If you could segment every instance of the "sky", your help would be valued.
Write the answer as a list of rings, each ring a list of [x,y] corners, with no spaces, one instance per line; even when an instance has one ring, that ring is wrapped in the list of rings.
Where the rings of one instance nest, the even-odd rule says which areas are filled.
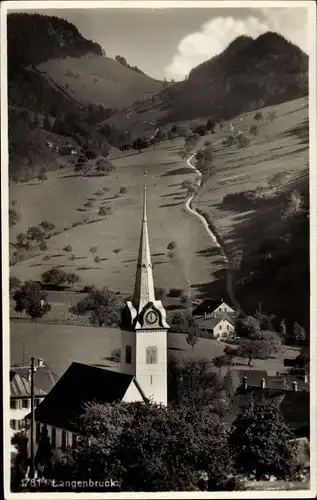
[[[130,65],[135,65],[153,78],[179,81],[185,79],[192,68],[223,51],[230,42],[240,35],[248,35],[254,38],[267,31],[276,31],[308,53],[308,19],[306,7],[232,8],[214,8],[119,9],[67,9],[57,10],[43,9],[37,12],[64,18],[75,25],[84,37],[98,42],[104,49],[108,57],[123,56]],[[275,5],[282,5],[277,1]]]

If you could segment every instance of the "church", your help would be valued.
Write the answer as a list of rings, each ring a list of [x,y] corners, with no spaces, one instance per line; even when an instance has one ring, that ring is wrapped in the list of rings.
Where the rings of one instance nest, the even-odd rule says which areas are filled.
[[[154,285],[147,220],[147,187],[144,192],[142,224],[133,299],[127,302],[122,314],[121,335],[121,366],[118,372],[80,363],[73,362],[49,393],[35,410],[35,454],[43,427],[47,430],[53,450],[59,455],[68,448],[76,443],[76,433],[80,416],[84,411],[84,405],[92,401],[102,404],[110,403],[115,401],[130,402],[153,402],[158,404],[167,405],[167,334],[169,327],[166,321],[166,312],[161,301],[155,299]]]

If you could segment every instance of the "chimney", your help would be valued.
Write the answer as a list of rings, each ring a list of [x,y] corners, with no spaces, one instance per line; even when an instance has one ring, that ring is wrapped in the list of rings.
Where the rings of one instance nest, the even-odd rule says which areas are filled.
[[[247,384],[248,386],[247,382],[247,378],[245,375],[242,380],[242,386],[245,391],[247,388]]]
[[[27,378],[28,382],[31,382],[31,369],[29,369],[27,373]]]
[[[224,300],[225,299],[221,298],[221,302],[224,302]]]
[[[262,378],[261,381],[261,388],[264,389],[265,389],[266,383],[266,382],[265,378]]]
[[[308,383],[308,375],[309,374],[305,373],[304,378],[304,382],[307,383]]]
[[[38,358],[38,362],[37,365],[38,367],[42,367],[44,366],[44,362],[43,358]]]
[[[204,312],[204,316],[206,319],[207,315],[207,312]]]
[[[294,392],[297,392],[298,386],[297,382],[295,381],[293,381],[292,384],[292,388]]]

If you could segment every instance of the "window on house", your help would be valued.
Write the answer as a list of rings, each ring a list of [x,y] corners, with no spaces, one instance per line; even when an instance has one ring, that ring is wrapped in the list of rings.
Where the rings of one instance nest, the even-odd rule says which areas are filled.
[[[153,378],[151,374],[150,379],[150,383],[152,386],[153,380]]]
[[[148,346],[146,349],[146,363],[149,364],[157,364],[157,347],[155,346]]]
[[[230,328],[230,327],[231,326],[227,325],[227,330],[231,329]]]
[[[29,408],[30,404],[29,406],[29,399],[23,399],[22,402],[22,407],[25,408]]]
[[[66,451],[67,441],[67,432],[63,430],[62,432],[61,441],[61,447],[62,451]]]
[[[127,345],[126,348],[126,362],[127,364],[131,364],[132,360],[132,349],[130,345]]]
[[[10,427],[11,429],[16,430],[16,420],[12,419],[10,421]]]
[[[17,408],[16,401],[17,400],[11,399],[10,400],[10,409],[15,409]]]
[[[219,330],[222,330],[222,325],[219,325]]]
[[[40,399],[39,398],[35,398],[34,403],[34,407],[36,408],[40,403]]]
[[[40,427],[40,423],[38,422],[36,422],[36,426],[35,435],[36,443],[38,443],[40,438],[40,431],[41,431]]]
[[[51,438],[52,447],[53,449],[56,448],[56,428],[54,427],[52,427]]]

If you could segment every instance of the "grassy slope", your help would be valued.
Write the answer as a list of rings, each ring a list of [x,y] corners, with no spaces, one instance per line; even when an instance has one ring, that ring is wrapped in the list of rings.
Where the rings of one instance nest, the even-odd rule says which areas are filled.
[[[68,57],[64,59],[53,59],[41,64],[37,67],[41,72],[45,72],[73,98],[85,105],[91,103],[100,104],[110,108],[119,108],[130,106],[134,101],[143,99],[158,92],[162,86],[161,82],[155,80],[145,75],[138,73],[123,66],[112,59],[92,54],[88,54],[79,58]],[[67,83],[70,88],[65,88]]]
[[[204,293],[209,283],[216,283],[223,266],[218,250],[214,248],[201,223],[192,215],[183,211],[187,193],[181,189],[182,180],[194,177],[192,171],[185,168],[177,152],[183,141],[177,140],[171,144],[167,142],[154,150],[146,150],[141,154],[124,155],[113,162],[118,169],[108,177],[97,177],[85,178],[64,170],[48,173],[49,179],[43,185],[31,183],[12,187],[10,194],[11,198],[17,200],[17,205],[22,215],[21,222],[12,229],[10,239],[14,242],[16,234],[45,219],[53,222],[61,233],[48,241],[48,250],[11,268],[12,274],[22,279],[39,279],[42,272],[56,265],[63,265],[65,270],[77,272],[81,278],[81,285],[87,284],[104,285],[128,294],[132,294],[135,274],[141,223],[144,171],[148,172],[146,182],[149,188],[148,211],[149,228],[156,286],[168,288],[174,287],[185,288],[187,278],[193,285],[193,292]],[[113,213],[108,219],[71,228],[73,223],[88,218],[94,219],[100,203],[110,203]],[[110,188],[101,200],[97,199],[93,208],[83,212],[85,200],[92,195],[104,185]],[[88,249],[93,246],[99,247],[98,255],[103,259],[98,266],[92,262],[92,256]],[[76,258],[75,262],[70,262],[62,249],[66,244],[71,244]],[[166,254],[167,244],[173,240],[177,245],[175,256],[171,261]],[[130,189],[127,194],[119,198],[112,199],[123,184]],[[44,254],[52,256],[49,261],[43,261]],[[115,248],[123,249],[117,256],[113,252]]]
[[[114,348],[120,347],[121,341],[121,334],[119,329],[107,328],[83,327],[71,325],[54,325],[39,323],[36,338],[36,345],[32,346],[35,339],[35,327],[34,323],[23,321],[11,321],[10,350],[11,364],[18,364],[23,362],[23,349],[24,351],[24,363],[30,356],[41,357],[60,377],[73,361],[91,364],[110,369],[118,369],[117,364],[110,362],[106,359]],[[179,359],[194,358],[206,358],[211,361],[216,356],[221,355],[226,344],[207,339],[200,339],[194,349],[189,346],[186,341],[186,335],[180,334],[168,334],[168,353]],[[283,370],[283,356],[290,358],[298,355],[298,350],[294,348],[289,348],[278,359],[262,360],[253,360],[254,369],[264,369],[271,373]],[[247,360],[241,360],[237,359],[237,363],[242,362],[236,368],[246,369]]]
[[[228,147],[218,144],[214,149],[214,163],[216,170],[215,175],[205,184],[196,201],[197,207],[209,215],[224,238],[232,255],[251,253],[265,238],[273,238],[280,230],[283,223],[280,210],[285,206],[280,194],[296,189],[302,192],[308,192],[308,174],[309,156],[307,119],[308,121],[308,102],[307,97],[293,101],[263,109],[263,120],[257,122],[253,120],[254,112],[241,115],[237,117],[229,123],[225,123],[222,131],[218,130],[212,142],[217,142],[221,136],[230,134],[230,123],[238,130],[248,134],[251,125],[255,124],[258,128],[258,135],[253,139],[248,147],[242,150],[235,146]],[[238,201],[229,205],[223,201],[225,195],[253,189],[259,186],[267,186],[267,182],[275,173],[285,171],[290,172],[287,180],[277,190],[277,195],[272,202],[267,201],[261,204],[256,208],[251,210]],[[270,123],[266,116],[271,109],[275,111],[277,116],[276,120]]]

